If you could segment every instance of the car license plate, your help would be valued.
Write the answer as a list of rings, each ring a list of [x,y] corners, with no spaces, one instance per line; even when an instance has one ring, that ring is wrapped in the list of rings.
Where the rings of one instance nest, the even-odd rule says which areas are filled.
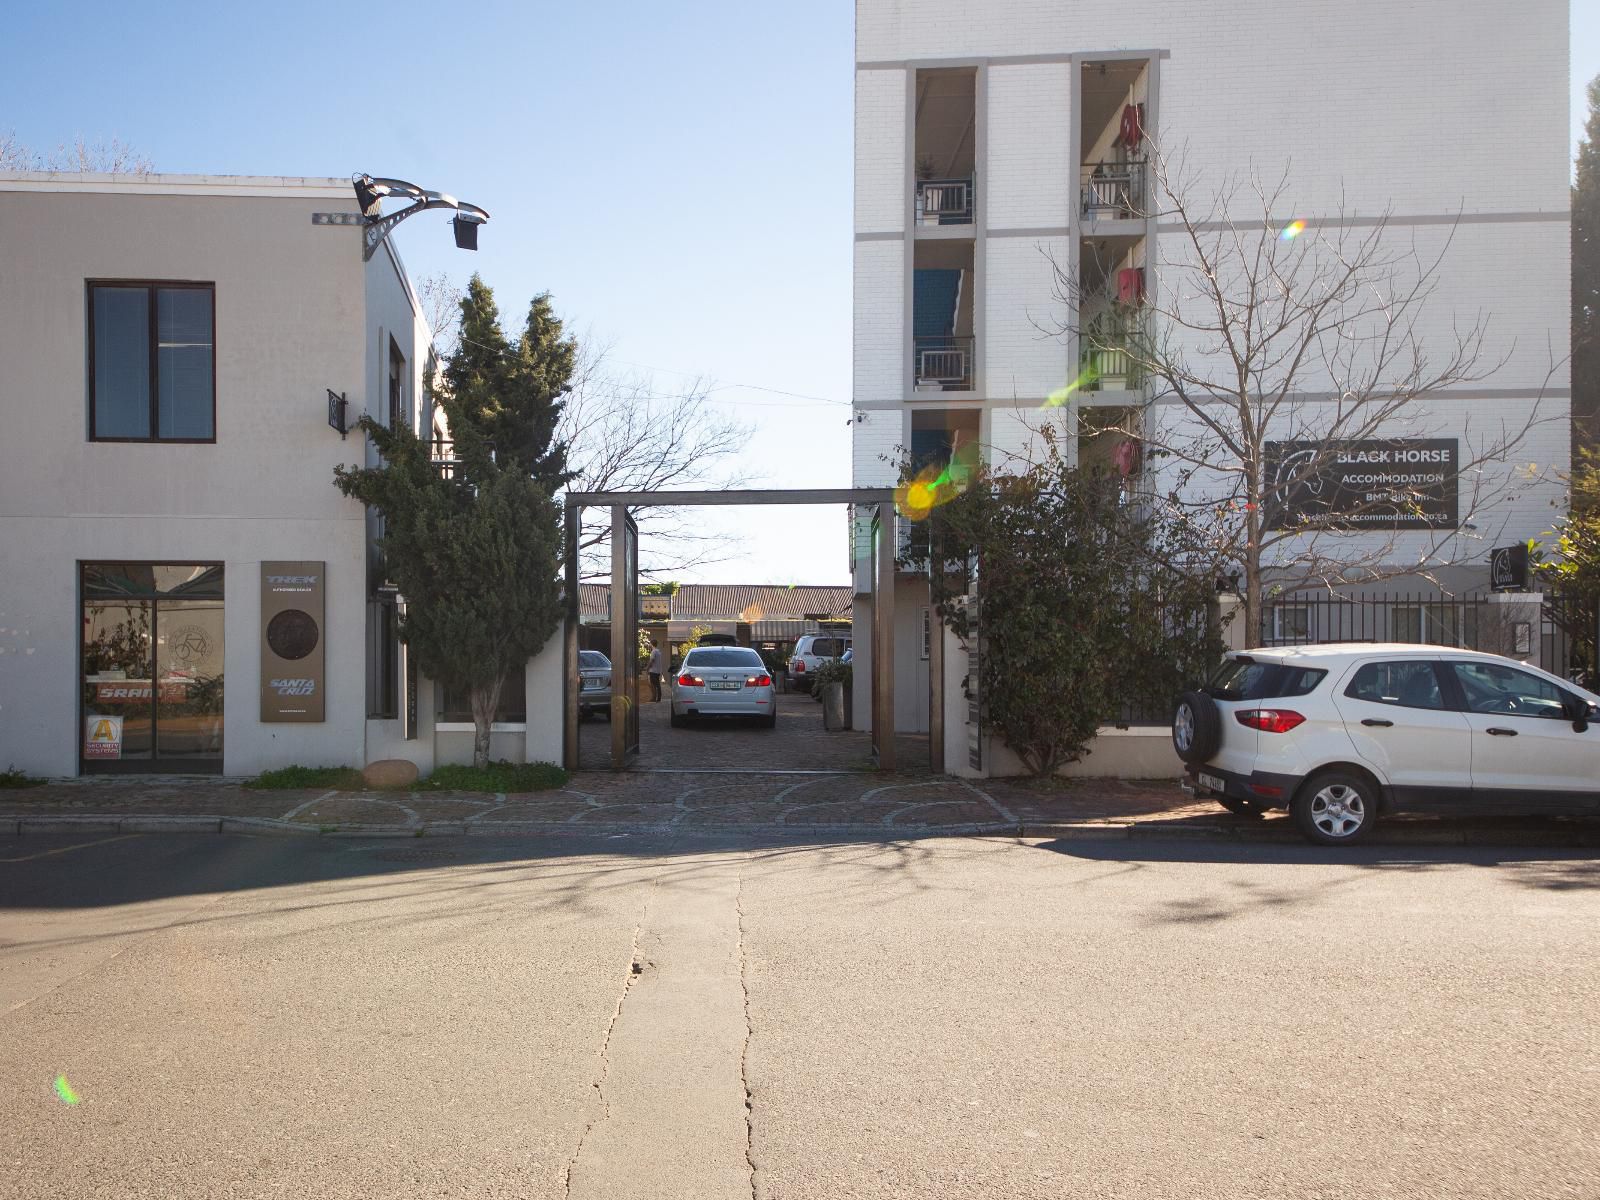
[[[736,682],[710,682],[709,687],[714,690],[738,690],[742,685]]]
[[[1200,786],[1215,791],[1221,792],[1226,790],[1226,781],[1219,777],[1202,772],[1197,775]]]

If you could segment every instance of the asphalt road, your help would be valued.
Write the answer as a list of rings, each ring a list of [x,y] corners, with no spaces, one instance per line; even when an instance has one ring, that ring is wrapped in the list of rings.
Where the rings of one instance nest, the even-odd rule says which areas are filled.
[[[681,838],[360,840],[79,835],[0,840],[0,1197],[1130,1197],[1600,1196],[1600,863],[1573,852],[1461,850],[1330,852],[1292,846],[960,840],[823,845]]]

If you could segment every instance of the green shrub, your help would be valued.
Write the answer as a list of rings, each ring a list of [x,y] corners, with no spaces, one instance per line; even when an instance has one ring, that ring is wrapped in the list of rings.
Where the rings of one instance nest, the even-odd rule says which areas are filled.
[[[6,771],[0,773],[0,789],[17,789],[41,786],[47,781],[43,779],[30,776],[11,765]]]
[[[843,663],[838,660],[830,660],[819,667],[810,677],[813,687],[820,691],[835,682],[842,682],[847,692],[853,687],[853,663]]]
[[[516,763],[502,760],[491,762],[481,769],[465,765],[443,765],[436,768],[428,778],[417,785],[417,790],[507,793],[549,790],[565,786],[570,777],[564,769],[548,762]]]
[[[296,765],[265,772],[243,784],[245,788],[259,790],[331,789],[346,790],[362,790],[364,786],[361,772],[358,768],[337,766],[305,767]]]

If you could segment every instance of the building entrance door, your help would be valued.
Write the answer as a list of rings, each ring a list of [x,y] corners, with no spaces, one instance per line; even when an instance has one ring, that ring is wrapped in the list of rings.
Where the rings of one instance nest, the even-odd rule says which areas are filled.
[[[80,576],[81,616],[79,759],[83,773],[134,772],[220,773],[223,767],[224,613],[222,564],[85,563]]]

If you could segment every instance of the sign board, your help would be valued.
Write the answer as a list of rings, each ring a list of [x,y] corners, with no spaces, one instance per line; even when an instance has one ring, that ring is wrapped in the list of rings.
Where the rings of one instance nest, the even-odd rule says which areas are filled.
[[[1265,514],[1268,528],[1360,530],[1452,529],[1458,526],[1459,441],[1453,438],[1320,442],[1298,441],[1264,443]]]
[[[124,719],[120,716],[90,716],[85,718],[84,759],[120,759]]]
[[[313,723],[325,720],[325,647],[324,624],[325,600],[325,562],[261,562],[261,691],[260,720],[265,723]]]
[[[666,595],[642,594],[639,601],[640,619],[646,621],[663,621],[669,619],[670,613],[671,597]]]
[[[1527,544],[1509,546],[1494,548],[1491,553],[1490,571],[1492,589],[1496,591],[1527,591],[1529,572],[1529,557]]]

